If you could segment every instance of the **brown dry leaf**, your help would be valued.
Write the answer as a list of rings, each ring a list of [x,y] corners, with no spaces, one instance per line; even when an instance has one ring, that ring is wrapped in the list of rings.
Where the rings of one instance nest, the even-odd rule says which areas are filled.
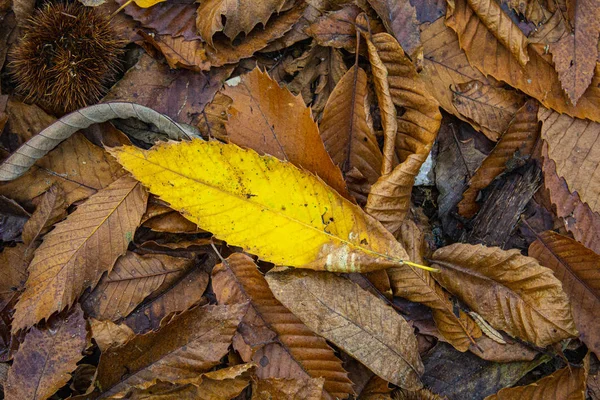
[[[532,22],[537,25],[544,23],[549,19],[551,14],[548,9],[545,8],[539,0],[508,0],[507,3],[510,7],[518,13],[523,15],[528,20]]]
[[[379,177],[382,164],[382,154],[378,146],[376,137],[370,124],[370,117],[367,96],[367,75],[362,69],[355,65],[346,72],[331,94],[327,102],[319,128],[324,145],[335,164],[339,166],[347,180],[356,172],[370,184],[375,183]],[[351,190],[355,196],[362,193],[355,193]]]
[[[389,383],[376,375],[371,377],[361,392],[359,398],[361,400],[392,400],[392,388],[389,387]]]
[[[423,371],[423,365],[419,356],[416,339],[411,326],[388,305],[381,300],[352,282],[329,272],[308,272],[304,270],[291,269],[281,272],[269,272],[265,277],[276,298],[280,301],[315,332],[335,344],[385,380],[407,389],[417,389],[422,386],[419,378]]]
[[[238,145],[253,149],[260,154],[269,154],[303,168],[322,178],[326,183],[345,197],[349,197],[340,171],[333,163],[322,142],[317,125],[312,118],[310,108],[306,107],[300,96],[294,96],[286,89],[281,87],[265,73],[257,68],[242,77],[241,81],[234,86],[226,86],[222,93],[234,100],[228,111],[230,115],[226,127],[229,140]]]
[[[591,83],[598,58],[598,42],[600,30],[600,8],[595,0],[578,0],[575,4],[574,19],[574,32],[568,32],[556,43],[550,45],[550,49],[557,73],[562,86],[574,106]]]
[[[228,110],[232,103],[232,99],[219,92],[217,92],[212,101],[204,107],[200,120],[197,125],[200,131],[205,138],[216,138],[225,141],[227,140],[227,134],[225,126],[228,119]]]
[[[300,400],[320,400],[323,389],[324,378],[294,379],[272,378],[260,379],[253,382],[252,395],[252,400],[268,400],[277,399]]]
[[[51,396],[67,382],[71,377],[70,373],[76,369],[76,363],[83,357],[82,353],[88,345],[86,322],[84,318],[83,312],[79,306],[75,306],[71,312],[59,315],[52,319],[44,329],[32,328],[25,336],[24,340],[15,356],[14,361],[8,373],[8,377],[4,390],[6,400],[21,400],[25,399],[38,400],[44,400]]]
[[[565,180],[557,175],[556,170],[555,162],[548,157],[547,152],[547,142],[542,147],[544,178],[544,184],[549,193],[550,200],[556,210],[557,216],[563,220],[566,229],[573,234],[573,237],[590,249],[600,254],[600,215],[592,211],[587,203],[583,203],[579,197],[578,193],[571,193]]]
[[[485,360],[501,363],[504,363],[520,361],[531,361],[538,357],[539,352],[530,346],[516,341],[503,344],[498,343],[487,336],[484,335],[476,340],[477,347],[473,346],[469,348],[470,352]],[[508,335],[505,334],[502,338],[507,339]]]
[[[305,29],[319,17],[323,13],[310,4],[310,1],[307,1],[307,6],[299,20],[293,24],[292,28],[281,37],[274,40],[267,45],[261,52],[266,53],[276,51],[280,51],[289,47],[310,37],[305,33]],[[288,0],[289,5],[291,6],[295,0]]]
[[[447,398],[438,395],[426,388],[424,388],[414,391],[410,391],[402,389],[396,392],[396,397],[393,398],[396,400],[446,400]]]
[[[140,33],[146,42],[150,43],[154,47],[163,54],[168,64],[172,69],[183,68],[192,70],[198,72],[210,70],[211,66],[207,59],[204,48],[204,43],[198,40],[188,41],[181,37],[175,37],[167,35],[151,35],[141,31]]]
[[[347,4],[339,10],[328,13],[320,17],[305,30],[308,35],[315,39],[318,44],[322,46],[330,46],[336,48],[341,48],[354,53],[356,46],[356,33],[355,22],[356,18],[362,11],[359,7],[353,4]]]
[[[587,118],[600,122],[600,114],[597,110],[600,106],[600,68],[597,63],[591,85],[578,101],[577,108],[569,103],[560,84],[557,74],[548,55],[540,55],[529,45],[528,49],[529,61],[524,67],[513,57],[508,49],[502,45],[486,27],[467,3],[467,0],[454,0],[455,7],[448,7],[448,12],[446,16],[446,24],[458,34],[460,46],[465,52],[470,63],[484,73],[507,83],[511,86],[535,98],[545,106],[578,118]]]
[[[207,273],[201,269],[197,268],[192,268],[177,281],[171,283],[170,286],[160,288],[161,292],[148,299],[141,305],[134,310],[123,322],[128,326],[137,334],[145,333],[151,330],[155,330],[164,325],[168,318],[187,310],[198,304],[205,304],[206,302],[203,295],[208,285],[209,277]]]
[[[196,224],[186,219],[178,212],[174,211],[169,212],[152,218],[144,222],[142,225],[143,226],[157,232],[180,233],[196,233],[203,232]]]
[[[514,399],[541,400],[553,399],[568,400],[586,400],[586,382],[589,370],[589,354],[584,360],[584,366],[576,368],[568,366],[557,371],[529,385],[502,389],[498,393],[486,397],[485,400],[510,400]]]
[[[541,107],[537,116],[542,123],[541,137],[547,142],[548,155],[556,164],[556,171],[560,177],[565,178],[570,191],[578,193],[582,201],[588,203],[592,211],[600,213],[600,173],[598,167],[600,160],[600,147],[595,145],[600,135],[600,123],[573,118],[563,115]]]
[[[503,250],[499,248],[457,243],[437,250],[433,255],[432,264],[442,270],[435,277],[443,286],[458,297],[472,309],[483,317],[493,327],[542,347],[555,343],[563,339],[577,336],[577,331],[574,324],[567,295],[563,291],[560,281],[554,277],[551,270],[542,266],[533,258],[522,256],[518,250]]]
[[[541,26],[535,31],[528,36],[529,43],[542,43],[545,45],[555,43],[567,33],[567,27],[565,17],[562,11],[558,10],[552,15],[546,23]],[[531,1],[530,4],[537,3],[537,1]],[[549,46],[547,50],[551,50]]]
[[[212,37],[218,32],[222,32],[232,41],[242,32],[246,34],[250,33],[257,24],[261,23],[264,27],[272,14],[281,12],[287,0],[270,0],[257,2],[251,1],[221,0],[203,0],[197,10],[196,26],[201,38],[210,45],[214,46]],[[224,25],[222,20],[226,20]]]
[[[181,277],[192,264],[191,260],[160,255],[151,255],[141,256],[132,252],[128,252],[119,258],[108,275],[103,277],[93,291],[83,296],[81,303],[86,314],[98,319],[116,321],[126,317],[147,297],[156,292],[160,287],[169,286]]]
[[[597,327],[600,320],[600,256],[574,240],[551,231],[540,233],[537,240],[529,246],[529,255],[536,258],[545,266],[553,270],[558,279],[562,282],[564,290],[570,298],[574,320],[582,341],[586,344],[591,351],[600,354],[600,332]]]
[[[409,0],[367,0],[373,9],[377,12],[388,32],[392,33],[395,38],[411,57],[416,56],[421,46],[419,28],[419,24],[416,17],[416,13],[415,9]]]
[[[418,75],[414,66],[404,54],[402,49],[396,40],[388,33],[373,34],[372,41],[382,61],[388,72],[389,87],[393,103],[403,111],[397,119],[398,129],[395,146],[400,162],[390,174],[383,176],[372,186],[365,209],[368,213],[380,221],[392,233],[397,233],[409,209],[410,203],[410,197],[415,177],[430,151],[440,126],[441,116],[438,103],[429,93]]]
[[[505,48],[509,50],[512,55],[521,65],[525,65],[529,61],[529,57],[527,53],[527,38],[521,31],[517,25],[513,23],[509,16],[503,12],[499,4],[493,0],[468,0],[468,4],[481,21],[487,28]],[[448,1],[448,12],[452,14],[453,1]]]
[[[26,174],[15,180],[0,184],[0,195],[6,195],[19,202],[26,204],[32,199],[48,190],[55,183],[64,190],[66,203],[70,204],[76,201],[84,199],[106,187],[119,177],[126,173],[115,160],[103,150],[89,142],[81,133],[76,133],[38,161]]]
[[[67,205],[65,201],[65,197],[64,192],[60,186],[53,185],[41,198],[37,207],[31,218],[26,222],[23,228],[22,238],[24,243],[29,246],[35,242],[51,229],[53,225],[66,217],[67,213]]]
[[[110,271],[117,258],[126,251],[145,209],[147,193],[138,182],[129,176],[124,176],[91,197],[64,221],[56,225],[55,229],[46,235],[42,244],[35,252],[35,256],[28,268],[29,274],[25,290],[16,306],[12,330],[16,332],[49,317],[56,311],[60,311],[72,305],[87,287],[95,287],[104,271]]]
[[[176,317],[168,324],[157,331],[136,337],[120,347],[110,348],[102,354],[98,368],[98,387],[102,388],[103,396],[124,396],[133,389],[146,389],[160,380],[175,383],[186,383],[187,380],[197,378],[199,374],[219,364],[222,357],[226,354],[233,335],[247,308],[247,303],[230,306],[211,306],[197,307]]]
[[[0,241],[7,242],[15,241],[21,239],[22,233],[24,226],[31,216],[32,215],[28,212],[16,202],[4,196],[0,195]]]
[[[235,253],[222,263],[216,266],[212,271],[213,287],[219,304],[233,304],[250,302],[249,310],[239,327],[239,335],[234,341],[234,346],[240,353],[245,361],[255,360],[258,365],[257,375],[262,378],[280,378],[306,380],[321,377],[325,378],[323,388],[331,398],[346,398],[353,393],[351,383],[339,360],[324,339],[317,336],[273,296],[266,281],[251,258],[241,253]],[[259,349],[271,342],[278,342],[284,350],[278,357],[254,357]],[[274,365],[279,370],[277,375],[268,375],[265,358],[269,365]]]
[[[17,295],[24,286],[27,278],[27,268],[33,256],[33,250],[26,245],[22,244],[18,244],[14,247],[5,247],[0,254],[0,311],[4,308],[16,294]]]
[[[105,352],[108,348],[121,346],[136,336],[134,332],[126,324],[116,324],[109,320],[100,321],[93,318],[88,318],[92,335],[92,337],[100,349],[101,352]]]
[[[411,301],[422,303],[434,310],[433,316],[439,331],[448,342],[459,351],[463,352],[467,351],[471,343],[483,333],[469,316],[460,310],[458,317],[454,312],[454,307],[447,292],[436,282],[428,271],[411,267],[405,265],[398,268],[391,268],[387,270],[394,295],[405,298]],[[399,233],[399,239],[404,245],[411,261],[422,264],[426,264],[425,257],[429,256],[426,252],[426,245],[423,232],[412,219],[407,218],[401,226]]]
[[[538,138],[539,127],[537,118],[538,106],[537,101],[531,100],[521,107],[510,124],[507,131],[500,139],[492,151],[486,158],[469,181],[469,188],[463,193],[463,198],[458,205],[458,211],[463,217],[471,218],[478,212],[479,206],[476,202],[479,191],[485,188],[498,176],[513,165],[519,166],[519,162],[529,157]]]
[[[453,95],[453,104],[458,112],[460,112],[468,122],[474,121],[473,127],[482,131],[490,140],[495,141],[506,131],[511,121],[524,102],[524,97],[516,91],[490,86],[476,80],[459,84],[451,88]]]

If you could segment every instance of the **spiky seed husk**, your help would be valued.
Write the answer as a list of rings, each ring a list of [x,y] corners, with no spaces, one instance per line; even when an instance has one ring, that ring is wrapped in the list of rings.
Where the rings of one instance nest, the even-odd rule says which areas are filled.
[[[17,85],[17,91],[23,94],[27,101],[35,102],[50,111],[59,114],[70,112],[95,102],[105,93],[107,85],[113,81],[120,68],[119,56],[123,53],[124,41],[119,39],[107,16],[101,14],[93,8],[76,3],[59,3],[45,3],[24,25],[19,43],[14,46],[10,53],[9,69]]]

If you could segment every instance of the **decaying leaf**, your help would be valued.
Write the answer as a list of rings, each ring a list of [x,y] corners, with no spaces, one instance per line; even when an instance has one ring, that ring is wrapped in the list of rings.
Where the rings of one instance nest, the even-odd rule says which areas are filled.
[[[328,272],[310,272],[292,269],[282,272],[269,272],[265,277],[276,298],[281,302],[314,331],[332,342],[384,379],[408,390],[421,388],[420,376],[424,371],[418,352],[416,339],[409,324],[388,305],[370,293],[362,290],[359,286],[348,280]]]
[[[322,142],[317,125],[312,118],[310,108],[306,107],[300,96],[294,96],[286,89],[281,87],[265,73],[257,68],[241,77],[241,81],[234,86],[226,85],[222,93],[233,100],[228,112],[230,116],[226,125],[228,139],[237,145],[253,149],[260,154],[268,154],[303,168],[322,178],[329,185],[345,197],[349,198],[341,172],[333,163]]]
[[[136,337],[120,347],[110,348],[102,354],[98,368],[98,385],[105,396],[125,395],[133,389],[146,389],[160,380],[172,383],[186,383],[190,380],[197,379],[199,374],[208,370],[219,363],[221,358],[226,354],[233,335],[247,308],[247,304],[229,306],[211,306],[197,307],[175,318],[160,330]]]
[[[574,240],[551,231],[547,231],[540,234],[537,240],[529,246],[529,255],[537,259],[545,266],[553,270],[558,279],[562,282],[563,288],[570,298],[575,324],[580,333],[581,337],[591,351],[600,354],[600,333],[597,329],[600,316],[600,256]]]
[[[337,48],[343,48],[354,53],[356,46],[356,36],[355,19],[362,11],[359,7],[353,4],[349,3],[339,10],[330,12],[320,17],[306,29],[306,33],[315,39],[318,44],[322,46],[329,46]]]
[[[440,249],[433,254],[432,263],[441,269],[441,273],[436,274],[436,279],[447,289],[458,297],[495,328],[501,330],[542,347],[566,338],[577,336],[576,330],[567,296],[563,291],[560,281],[555,277],[550,269],[542,266],[533,258],[522,256],[518,250],[503,250],[499,248],[457,243]]]
[[[109,320],[100,321],[90,317],[89,321],[92,337],[102,352],[104,352],[110,347],[116,347],[121,346],[130,340],[135,337],[135,333],[126,324],[116,324]]]
[[[280,398],[284,398],[292,400],[320,400],[323,389],[324,378],[315,378],[303,380],[295,379],[269,378],[271,379],[261,379],[253,383],[253,395],[252,400],[268,400]]]
[[[368,0],[369,4],[378,14],[388,31],[392,33],[395,38],[408,53],[410,56],[416,56],[421,45],[418,24],[416,17],[416,13],[415,9],[409,0],[401,0],[397,1],[391,0]]]
[[[27,268],[33,256],[33,251],[27,246],[23,244],[18,244],[14,247],[5,247],[0,254],[0,309],[2,309],[21,291],[25,284],[27,277]]]
[[[458,205],[459,214],[471,219],[479,209],[479,205],[475,202],[480,191],[485,188],[498,176],[507,169],[513,169],[529,157],[538,138],[538,123],[537,116],[538,106],[536,101],[530,100],[518,110],[507,131],[500,139],[497,144],[469,181],[469,188],[463,193],[463,198]]]
[[[246,362],[254,359],[257,364],[257,375],[262,379],[268,378],[291,379],[302,381],[323,378],[325,382],[320,385],[331,398],[344,398],[353,393],[351,382],[347,377],[346,371],[342,368],[341,363],[325,340],[316,335],[274,297],[265,279],[251,258],[240,253],[235,253],[213,269],[213,288],[220,304],[233,304],[249,302],[249,311],[244,318],[239,329],[240,338],[234,340],[234,346]],[[263,352],[260,358],[255,356],[258,350],[271,342],[278,342],[285,350],[280,353],[271,353],[282,357],[266,357]],[[283,369],[269,367],[279,365],[291,365]],[[276,375],[270,375],[275,370]]]
[[[127,146],[111,150],[117,159],[156,194],[189,219],[231,245],[238,245],[266,260],[277,264],[321,270],[353,272],[366,272],[398,265],[407,259],[406,252],[380,224],[366,214],[357,206],[344,199],[314,176],[269,156],[259,156],[255,151],[242,149],[234,145],[196,140],[188,142],[165,143],[148,150]],[[298,251],[297,243],[302,243],[302,250]],[[288,240],[288,235],[294,235],[294,241]]]
[[[14,358],[13,364],[9,370],[4,392],[6,400],[20,400],[24,399],[43,400],[48,398],[69,381],[71,372],[75,370],[77,362],[83,357],[82,353],[88,344],[86,323],[83,312],[79,306],[75,306],[71,312],[58,315],[49,322],[47,327],[43,329],[33,328],[27,333],[23,342]]]
[[[140,32],[145,41],[149,43],[162,53],[170,67],[174,69],[179,68],[186,68],[198,72],[210,70],[211,64],[207,59],[204,47],[204,43],[199,41],[187,41],[180,37],[175,37],[167,35],[150,35],[141,31]]]
[[[56,225],[55,229],[46,235],[42,245],[38,248],[28,269],[29,273],[25,290],[17,304],[13,324],[14,332],[29,327],[41,320],[46,319],[55,312],[71,306],[87,287],[95,287],[104,271],[110,271],[117,258],[125,252],[144,211],[147,198],[147,193],[141,185],[129,176],[124,176],[96,194],[92,196],[64,221]]]
[[[67,205],[65,201],[64,192],[60,186],[51,186],[49,190],[43,195],[33,215],[25,224],[23,228],[22,238],[24,243],[29,246],[42,236],[57,222],[66,217],[66,213]]]

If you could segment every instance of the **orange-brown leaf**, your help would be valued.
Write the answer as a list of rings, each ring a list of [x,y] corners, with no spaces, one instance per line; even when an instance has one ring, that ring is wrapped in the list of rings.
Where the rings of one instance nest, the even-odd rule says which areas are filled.
[[[563,291],[560,281],[555,277],[550,269],[542,266],[533,258],[522,256],[518,250],[503,250],[497,247],[489,247],[457,243],[437,250],[433,255],[432,264],[442,270],[435,277],[443,286],[458,297],[481,316],[493,327],[542,347],[577,335],[567,295]]]
[[[325,377],[323,388],[331,398],[345,398],[353,392],[350,381],[339,360],[324,339],[316,335],[274,297],[266,281],[251,258],[240,253],[235,253],[213,269],[213,288],[220,304],[235,304],[250,301],[250,308],[239,328],[240,336],[233,342],[245,361],[255,360],[258,365],[257,375],[262,378],[307,379]],[[265,344],[277,341],[284,348],[282,352],[264,349],[268,353],[258,352]],[[288,365],[280,370],[277,365]],[[271,357],[264,357],[267,353]],[[266,366],[264,360],[269,361]]]
[[[7,382],[4,386],[4,392],[6,400],[20,400],[24,399],[39,400],[46,400],[71,379],[70,373],[76,369],[76,363],[83,357],[82,353],[88,345],[86,322],[81,308],[77,305],[70,313],[60,315],[53,319],[46,328],[42,329],[33,328],[27,333],[23,342],[14,358],[14,362],[9,370]]]
[[[498,143],[469,180],[469,188],[463,193],[463,198],[458,205],[459,214],[471,219],[480,208],[476,201],[479,191],[485,188],[499,175],[519,161],[529,157],[538,137],[538,123],[537,116],[538,106],[536,100],[530,100],[520,108],[505,134],[501,137]]]
[[[597,327],[600,320],[600,256],[574,240],[551,231],[540,233],[537,240],[529,246],[529,255],[537,259],[545,266],[553,270],[555,275],[562,283],[564,289],[571,301],[573,315],[576,326],[580,333],[581,337],[591,351],[600,354],[600,332]]]
[[[67,205],[65,201],[64,192],[60,186],[53,185],[41,198],[37,207],[31,218],[26,222],[23,228],[22,237],[24,243],[29,246],[44,235],[55,223],[63,219],[67,214]]]
[[[123,324],[118,325],[109,320],[100,321],[93,318],[89,318],[90,327],[93,338],[101,351],[104,352],[110,347],[116,347],[121,346],[130,340],[135,337],[135,333],[127,325]]]
[[[207,59],[204,48],[204,44],[197,40],[187,41],[180,37],[175,37],[167,35],[150,35],[140,31],[143,38],[154,47],[163,54],[167,62],[172,69],[180,68],[184,68],[199,72],[209,70],[211,66]]]
[[[41,246],[36,250],[34,258],[28,268],[29,274],[25,290],[16,306],[13,327],[15,332],[28,327],[72,305],[87,287],[95,287],[103,273],[110,270],[118,257],[125,252],[144,212],[147,198],[147,193],[139,183],[129,176],[124,176],[91,197],[64,221],[56,225],[55,229],[47,234]]]

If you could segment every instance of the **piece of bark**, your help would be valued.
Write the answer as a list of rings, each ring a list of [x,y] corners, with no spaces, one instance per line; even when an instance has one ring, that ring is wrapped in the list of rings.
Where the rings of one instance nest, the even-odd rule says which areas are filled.
[[[473,244],[483,244],[487,246],[498,246],[503,248],[517,224],[527,204],[531,199],[541,184],[541,170],[534,161],[506,176],[504,180],[498,181],[491,190],[490,195],[485,201],[480,211],[473,221],[473,227],[467,238],[467,242]]]

